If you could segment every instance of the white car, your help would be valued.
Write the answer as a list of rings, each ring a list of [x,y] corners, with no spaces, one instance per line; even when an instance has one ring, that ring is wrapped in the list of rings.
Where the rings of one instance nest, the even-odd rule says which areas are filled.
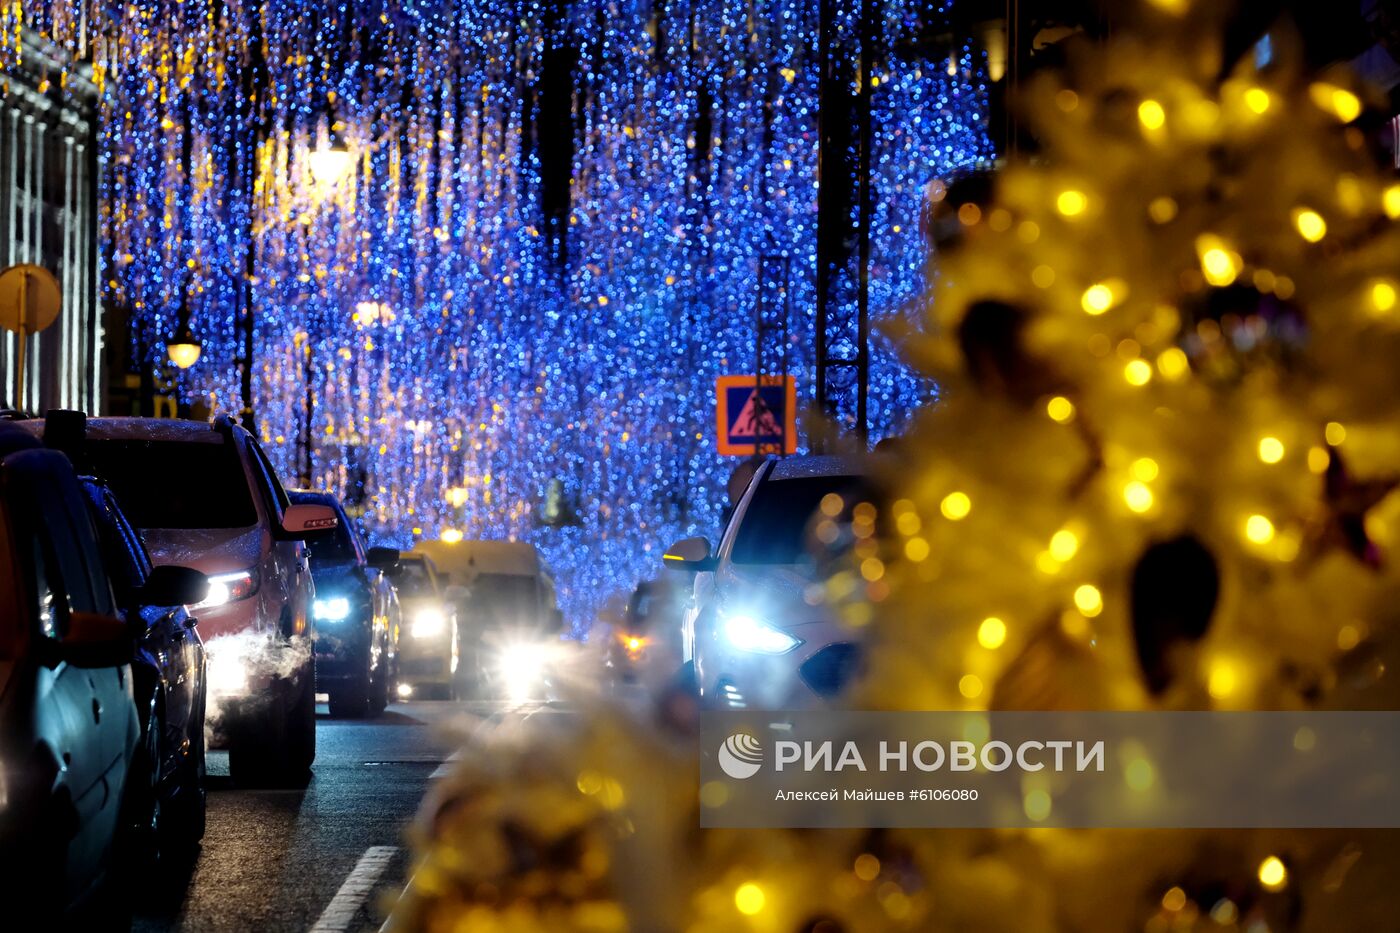
[[[225,415],[213,423],[126,417],[85,418],[76,412],[61,420],[50,416],[47,430],[62,429],[69,437],[49,439],[76,459],[80,470],[106,479],[141,535],[155,565],[184,564],[208,575],[210,586],[206,601],[190,607],[206,644],[209,721],[229,746],[231,772],[238,781],[296,785],[304,783],[315,756],[315,686],[309,609],[315,593],[303,540],[337,527],[337,513],[326,505],[292,504],[268,459],[252,436]],[[46,429],[43,421],[18,423],[36,433]]]
[[[682,635],[683,672],[699,692],[703,702],[717,707],[776,709],[811,707],[838,694],[860,665],[860,648],[823,600],[815,598],[817,577],[807,546],[809,526],[827,496],[840,496],[843,510],[872,497],[859,463],[848,458],[815,456],[766,461],[759,467],[733,510],[716,551],[705,538],[688,538],[673,545],[664,555],[667,568],[695,573],[693,594],[684,619]]]

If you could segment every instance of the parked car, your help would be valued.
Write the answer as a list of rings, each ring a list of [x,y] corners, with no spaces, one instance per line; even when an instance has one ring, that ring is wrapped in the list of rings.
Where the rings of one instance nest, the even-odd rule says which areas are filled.
[[[97,535],[72,466],[61,452],[39,449],[35,438],[0,423],[0,896],[6,904],[42,904],[54,921],[98,892],[113,864],[123,793],[142,732],[131,690],[132,631],[117,613]]]
[[[334,509],[341,523],[334,531],[307,543],[316,594],[312,610],[315,627],[314,641],[317,691],[327,693],[331,716],[356,718],[383,713],[394,693],[397,661],[397,634],[401,626],[398,596],[385,572],[397,567],[400,552],[387,548],[366,548],[336,497],[327,493],[295,490],[289,493],[293,504],[321,505]]]
[[[46,418],[51,429],[65,435],[59,444],[80,460],[79,468],[107,480],[157,565],[185,564],[209,575],[208,597],[190,609],[199,618],[207,656],[207,683],[211,725],[230,750],[230,771],[237,782],[304,784],[315,756],[315,691],[310,610],[314,592],[303,541],[336,528],[336,511],[323,505],[292,504],[268,458],[252,436],[226,416],[207,422],[119,417],[84,419],[80,412]],[[46,422],[20,422],[37,435]]]
[[[838,694],[858,668],[861,650],[823,601],[808,601],[808,588],[818,577],[806,545],[808,526],[828,496],[838,496],[841,509],[872,495],[860,464],[844,457],[798,457],[766,461],[758,468],[737,503],[714,553],[706,538],[689,538],[675,544],[665,553],[665,566],[695,574],[692,595],[682,628],[683,675],[692,681],[704,702],[722,707],[791,708],[815,705]]]
[[[527,542],[499,540],[467,540],[422,542],[415,551],[431,558],[458,619],[460,662],[458,672],[458,692],[494,698],[538,698],[546,693],[564,621],[555,603],[554,584],[535,547]]]
[[[184,607],[205,600],[209,585],[204,573],[178,566],[154,567],[140,538],[123,513],[113,492],[101,480],[84,476],[82,483],[117,602],[135,638],[132,672],[133,693],[142,733],[126,788],[126,821],[138,867],[179,868],[192,858],[205,830],[205,656],[195,619]]]
[[[460,648],[456,611],[447,598],[445,581],[441,578],[433,561],[422,554],[411,553],[401,557],[392,575],[400,601],[404,631],[399,640],[398,672],[401,696],[432,696],[444,699],[455,699]]]

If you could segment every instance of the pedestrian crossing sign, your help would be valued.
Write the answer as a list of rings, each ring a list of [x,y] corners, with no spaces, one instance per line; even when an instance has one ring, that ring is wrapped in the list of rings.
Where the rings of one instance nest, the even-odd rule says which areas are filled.
[[[754,375],[730,375],[717,378],[717,420],[719,453],[726,455],[751,455],[767,453],[795,453],[797,444],[795,378],[791,376],[763,376],[761,386]]]

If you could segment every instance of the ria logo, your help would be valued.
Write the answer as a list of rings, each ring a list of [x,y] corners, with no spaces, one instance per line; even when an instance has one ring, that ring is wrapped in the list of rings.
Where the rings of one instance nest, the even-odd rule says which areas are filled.
[[[728,777],[738,780],[750,778],[760,770],[763,759],[763,749],[758,739],[748,733],[740,732],[732,735],[722,744],[718,753],[718,760],[721,768]]]

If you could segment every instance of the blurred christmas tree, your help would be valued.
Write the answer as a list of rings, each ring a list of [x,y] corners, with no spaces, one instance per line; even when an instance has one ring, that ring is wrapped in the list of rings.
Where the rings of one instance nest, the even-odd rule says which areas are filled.
[[[850,702],[861,707],[907,709],[1186,709],[1395,708],[1396,635],[1400,449],[1400,183],[1380,168],[1359,121],[1367,94],[1344,74],[1304,75],[1280,30],[1269,55],[1222,62],[1215,13],[1190,13],[1184,0],[1154,0],[1140,30],[1071,53],[1068,68],[1027,88],[1020,111],[1042,149],[1034,164],[1011,164],[988,185],[934,185],[932,213],[957,219],[956,244],[942,254],[925,333],[904,335],[908,351],[945,389],[897,450],[881,521],[854,521],[855,546],[828,582],[869,644],[868,676]],[[707,930],[1381,929],[1397,926],[1400,841],[1393,832],[869,831],[698,831],[698,807],[723,805],[720,789],[695,787],[694,751],[672,725],[650,730],[602,713],[581,730],[542,735],[520,752],[468,763],[425,840],[425,862],[404,918],[429,928]]]

